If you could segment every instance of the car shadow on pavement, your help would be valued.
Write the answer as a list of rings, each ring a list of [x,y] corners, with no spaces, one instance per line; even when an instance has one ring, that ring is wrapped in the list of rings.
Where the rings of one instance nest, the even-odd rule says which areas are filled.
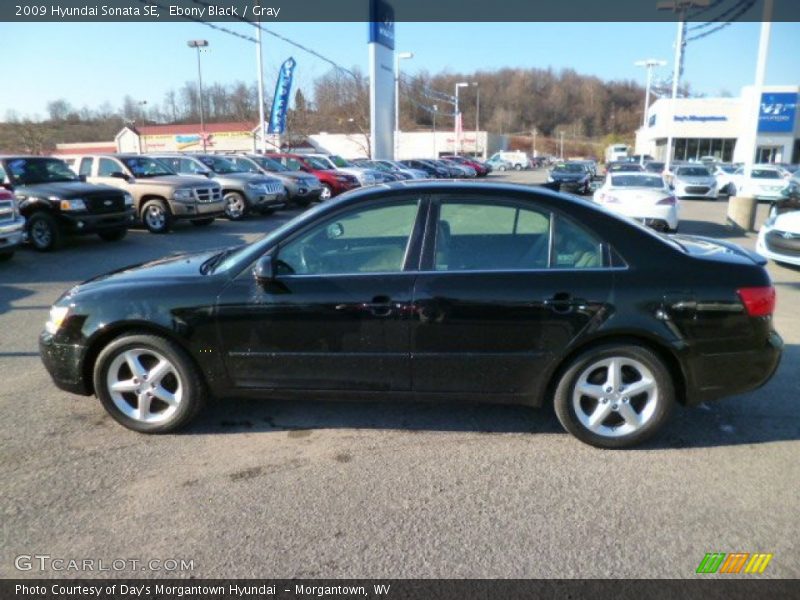
[[[680,220],[679,234],[694,235],[723,239],[728,238],[740,238],[744,235],[742,231],[732,226],[707,221],[693,220]]]

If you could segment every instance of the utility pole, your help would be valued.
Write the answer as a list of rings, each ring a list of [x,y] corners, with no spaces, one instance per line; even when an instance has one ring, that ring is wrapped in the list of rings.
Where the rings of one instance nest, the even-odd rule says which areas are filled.
[[[267,128],[265,124],[264,93],[262,43],[262,34],[260,20],[256,24],[256,47],[257,69],[258,92],[259,116],[259,125],[261,134],[260,145],[260,149],[262,154],[266,152],[266,142]],[[260,0],[256,3],[260,6]]]
[[[475,142],[475,152],[474,154],[476,158],[478,154],[479,119],[480,111],[480,90],[478,82],[474,82],[470,84],[476,88],[476,107]]]
[[[643,134],[648,125],[648,111],[650,103],[650,98],[652,79],[652,70],[654,67],[667,65],[665,60],[651,59],[636,61],[633,65],[646,68],[646,89],[642,129],[643,127]],[[640,152],[640,164],[644,165],[644,152]]]
[[[469,84],[465,82],[460,82],[455,84],[455,102],[454,107],[455,107],[454,130],[455,137],[454,142],[454,155],[459,155],[460,151],[460,135],[463,125],[460,121],[459,104],[459,89],[463,87],[468,87]]]
[[[535,159],[536,157],[536,143],[537,129],[533,127],[532,134],[532,155]]]
[[[395,110],[394,153],[393,160],[399,160],[400,131],[399,122],[400,111],[399,98],[400,76],[400,59],[411,59],[415,55],[411,52],[400,52],[395,55]]]
[[[191,48],[195,48],[197,51],[198,77],[198,94],[200,114],[201,135],[203,152],[206,152],[207,138],[205,131],[205,125],[203,99],[202,80],[200,54],[200,49],[208,46],[209,44],[207,40],[191,40],[186,43]]]
[[[434,104],[433,106],[432,104],[433,114],[433,159],[437,158],[436,130],[436,117],[438,110],[438,105]]]
[[[750,179],[753,163],[757,161],[757,147],[761,99],[764,84],[771,32],[771,23],[773,8],[773,0],[764,0],[756,70],[752,102],[748,113],[754,117],[754,122],[748,133],[748,138],[744,141],[744,179]]]
[[[562,129],[560,132],[560,158],[563,162],[564,158],[564,132]]]

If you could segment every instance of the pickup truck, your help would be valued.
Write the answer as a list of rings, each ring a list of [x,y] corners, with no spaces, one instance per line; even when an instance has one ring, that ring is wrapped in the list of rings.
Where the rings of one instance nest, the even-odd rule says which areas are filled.
[[[249,212],[258,212],[262,214],[270,214],[276,210],[286,206],[287,196],[282,183],[279,179],[267,175],[251,173],[237,166],[226,156],[207,154],[184,155],[180,154],[152,154],[151,156],[165,163],[178,174],[208,177],[220,184],[225,204],[225,214],[229,220],[238,220],[244,218]]]
[[[12,257],[17,246],[22,243],[23,239],[25,219],[19,213],[18,205],[15,197],[13,193],[5,189],[0,189],[0,261],[8,260]]]
[[[20,214],[25,218],[27,238],[37,251],[55,250],[61,245],[67,234],[80,235],[97,233],[103,240],[114,241],[124,238],[129,227],[135,223],[135,216],[132,196],[113,187],[89,184],[79,177],[60,159],[37,156],[0,156],[0,186],[15,193]]]
[[[187,220],[197,226],[209,225],[218,217],[223,216],[225,204],[222,197],[222,187],[206,177],[184,176],[178,175],[164,163],[150,157],[134,154],[83,155],[78,164],[78,173],[90,182],[110,185],[126,192],[132,196],[136,212],[144,226],[152,233],[167,233],[177,220]]]

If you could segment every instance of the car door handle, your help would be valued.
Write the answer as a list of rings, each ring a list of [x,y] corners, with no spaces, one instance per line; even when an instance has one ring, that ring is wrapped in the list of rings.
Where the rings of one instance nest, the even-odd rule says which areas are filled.
[[[544,300],[544,305],[549,307],[558,312],[566,312],[571,310],[574,301],[572,295],[566,292],[560,292],[555,294],[550,298]]]
[[[392,302],[389,296],[380,295],[373,298],[371,302],[365,302],[349,304],[339,304],[335,307],[337,311],[368,312],[377,317],[387,317],[391,316],[396,308],[401,308],[402,305]]]

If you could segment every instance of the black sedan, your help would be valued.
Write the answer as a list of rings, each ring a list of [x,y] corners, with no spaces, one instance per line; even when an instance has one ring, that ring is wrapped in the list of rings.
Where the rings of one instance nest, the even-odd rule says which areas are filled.
[[[561,191],[578,193],[584,195],[589,194],[591,187],[592,175],[588,167],[585,163],[573,162],[557,163],[548,175],[547,183],[553,183],[558,184]]]
[[[781,357],[782,341],[773,328],[774,290],[761,258],[730,243],[682,236],[665,237],[572,196],[523,186],[442,182],[388,184],[352,192],[304,213],[257,242],[227,250],[166,259],[100,276],[68,291],[55,304],[40,340],[41,357],[57,386],[72,393],[96,394],[110,414],[125,427],[144,432],[168,432],[187,424],[209,397],[314,397],[332,399],[400,399],[503,402],[539,406],[552,401],[561,424],[581,440],[604,448],[636,445],[659,429],[677,404],[690,405],[757,388],[771,377]]]

